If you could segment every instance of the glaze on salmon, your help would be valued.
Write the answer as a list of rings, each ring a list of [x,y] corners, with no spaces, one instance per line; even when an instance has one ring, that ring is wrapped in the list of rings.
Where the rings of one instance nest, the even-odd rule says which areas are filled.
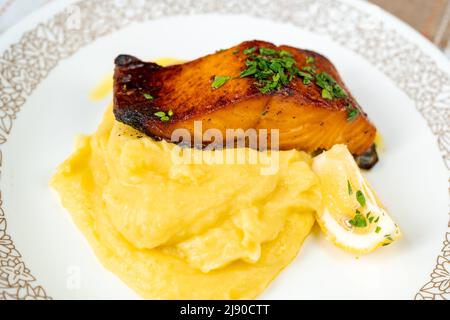
[[[260,41],[247,41],[229,49],[220,51],[186,63],[165,67],[149,62],[145,62],[128,55],[119,55],[115,61],[114,84],[114,113],[117,120],[129,125],[154,138],[170,140],[172,132],[178,128],[188,129],[193,135],[194,121],[201,120],[203,131],[212,128],[218,129],[225,135],[225,129],[279,129],[279,149],[285,150],[294,148],[312,153],[324,149],[329,150],[334,144],[346,144],[353,155],[361,155],[373,145],[376,133],[376,129],[346,87],[332,63],[325,57],[317,53],[288,46],[276,46],[271,43]],[[324,99],[322,88],[313,81],[306,85],[301,77],[294,77],[286,86],[264,94],[253,77],[238,77],[247,67],[246,62],[249,56],[244,51],[253,47],[274,49],[287,52],[292,55],[299,69],[307,65],[308,58],[314,61],[315,73],[328,73],[347,94],[344,98]],[[229,76],[234,77],[215,90],[212,85],[216,76]],[[357,116],[349,120],[349,105],[357,112]],[[161,118],[161,112],[171,117]],[[203,141],[205,145],[211,141]]]

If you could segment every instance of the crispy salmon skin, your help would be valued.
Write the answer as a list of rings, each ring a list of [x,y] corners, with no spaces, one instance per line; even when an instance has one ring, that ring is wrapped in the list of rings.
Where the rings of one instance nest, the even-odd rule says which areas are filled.
[[[211,54],[186,63],[164,67],[151,62],[144,62],[132,56],[120,54],[115,61],[114,84],[114,113],[117,120],[129,125],[154,138],[170,140],[174,130],[180,128],[188,129],[194,136],[194,121],[202,121],[202,131],[212,128],[220,130],[225,138],[225,129],[279,129],[279,149],[284,150],[293,148],[310,152],[330,148],[336,144],[346,144],[353,155],[361,155],[373,145],[376,129],[346,87],[332,63],[325,57],[317,53],[288,46],[276,46],[271,43],[256,40],[244,42],[234,47]],[[266,91],[255,74],[241,77],[242,73],[250,68],[250,60],[261,52],[277,52],[293,58],[297,69],[302,72],[295,75],[281,86]],[[325,89],[323,84],[328,78],[338,90],[335,96],[330,96],[330,92]]]

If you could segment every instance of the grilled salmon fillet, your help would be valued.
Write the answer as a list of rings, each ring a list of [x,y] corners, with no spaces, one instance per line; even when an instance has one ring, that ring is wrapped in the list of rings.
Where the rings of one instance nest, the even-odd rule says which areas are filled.
[[[202,132],[211,128],[219,129],[225,138],[225,129],[279,129],[279,149],[284,150],[293,148],[310,152],[330,148],[336,144],[346,144],[353,155],[361,155],[373,145],[376,129],[346,87],[332,63],[325,57],[317,53],[288,46],[276,46],[271,43],[256,40],[244,42],[229,49],[220,51],[186,63],[164,67],[151,62],[144,62],[132,56],[120,54],[115,61],[114,84],[114,112],[116,119],[154,138],[170,140],[173,130],[180,128],[188,129],[194,137],[194,121],[202,121]],[[330,98],[314,78],[310,83],[300,76],[293,77],[289,82],[275,90],[262,92],[261,84],[252,76],[240,77],[241,73],[248,68],[249,50],[257,53],[260,48],[282,52],[289,55],[294,59],[299,70],[313,69],[312,74],[328,74],[345,93],[345,97]],[[217,76],[232,76],[219,87],[213,88]],[[202,141],[205,145],[211,141]]]

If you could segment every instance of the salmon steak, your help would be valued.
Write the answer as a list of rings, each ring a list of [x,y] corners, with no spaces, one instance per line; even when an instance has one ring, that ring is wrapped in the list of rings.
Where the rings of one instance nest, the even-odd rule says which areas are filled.
[[[114,83],[114,112],[116,119],[156,139],[170,140],[175,129],[188,129],[194,137],[194,121],[201,121],[201,130],[217,129],[225,135],[227,129],[256,129],[279,130],[279,150],[285,150],[293,148],[311,153],[330,148],[336,144],[346,144],[353,156],[363,155],[373,149],[376,129],[343,82],[337,70],[327,58],[315,52],[284,45],[278,46],[268,42],[254,40],[244,42],[234,47],[216,52],[189,62],[163,67],[155,63],[142,61],[130,55],[119,55],[115,60]],[[202,141],[205,145],[211,141]]]

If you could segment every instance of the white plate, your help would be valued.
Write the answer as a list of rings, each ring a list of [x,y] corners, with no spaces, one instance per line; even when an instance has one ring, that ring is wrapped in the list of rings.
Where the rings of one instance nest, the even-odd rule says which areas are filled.
[[[324,0],[243,1],[239,0],[217,1],[198,0],[138,1],[100,1],[85,0],[68,6],[69,1],[59,1],[30,16],[0,38],[0,131],[2,212],[0,218],[0,297],[8,299],[27,298],[137,298],[132,291],[99,264],[85,240],[60,205],[56,195],[47,185],[56,166],[71,153],[75,134],[94,131],[110,98],[95,103],[88,99],[89,92],[106,75],[112,71],[114,57],[120,53],[133,54],[145,60],[168,56],[190,59],[254,38],[315,50],[326,55],[334,62],[348,86],[383,135],[386,146],[379,163],[367,176],[404,232],[404,238],[397,243],[359,259],[333,246],[316,230],[307,240],[300,254],[263,293],[261,298],[287,299],[342,298],[430,298],[437,299],[450,298],[450,244],[448,205],[448,184],[450,161],[450,67],[446,58],[426,40],[401,22],[365,2]]]

